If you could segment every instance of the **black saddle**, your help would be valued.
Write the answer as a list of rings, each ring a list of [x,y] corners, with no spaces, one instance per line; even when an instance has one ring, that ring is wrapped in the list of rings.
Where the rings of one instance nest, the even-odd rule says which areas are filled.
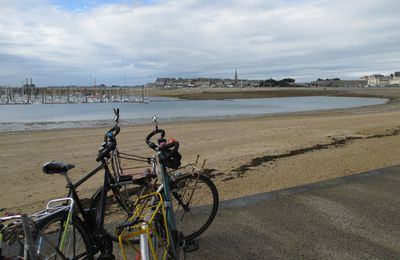
[[[42,168],[43,172],[47,174],[55,174],[53,173],[64,174],[68,172],[68,170],[69,170],[75,167],[73,164],[69,164],[59,161],[52,161],[44,164]]]

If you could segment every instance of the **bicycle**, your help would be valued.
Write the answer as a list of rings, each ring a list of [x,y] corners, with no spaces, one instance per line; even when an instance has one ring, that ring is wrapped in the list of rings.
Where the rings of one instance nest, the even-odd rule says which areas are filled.
[[[50,233],[44,228],[52,217],[62,211],[67,211],[72,212],[72,208],[74,207],[74,201],[70,198],[63,198],[49,201],[45,209],[38,212],[34,213],[28,217],[26,214],[8,216],[0,218],[0,259],[29,259],[33,260],[40,259],[52,259],[57,258],[62,259],[66,259],[65,251],[68,251],[68,248],[55,244],[49,239]],[[64,241],[69,240],[68,232],[64,232],[62,238]],[[67,218],[71,218],[70,214]]]
[[[169,182],[169,186],[171,190],[173,204],[177,205],[174,213],[177,220],[176,224],[178,228],[184,235],[186,241],[190,241],[199,236],[210,226],[216,215],[218,208],[219,200],[218,191],[214,184],[209,178],[202,174],[205,164],[205,160],[200,168],[197,164],[200,156],[198,156],[195,163],[190,163],[181,167],[181,156],[178,151],[173,149],[170,153],[158,153],[162,156],[159,161],[164,163],[160,166],[161,174],[164,170],[168,175]],[[148,134],[145,140],[147,145],[152,149],[156,151],[165,144],[169,150],[170,141],[174,142],[176,140],[170,139],[167,143],[165,130],[158,128],[158,124],[157,117],[152,117],[155,124],[155,130]],[[159,134],[160,136],[157,141],[157,146],[149,140]],[[157,188],[163,192],[164,183]],[[157,172],[157,164],[154,164],[155,170]]]
[[[107,192],[107,201],[105,211],[105,228],[106,232],[114,241],[118,242],[118,238],[115,234],[115,229],[118,224],[126,221],[131,216],[135,209],[135,205],[134,201],[139,197],[148,193],[154,192],[160,187],[162,192],[163,184],[156,183],[160,174],[156,155],[150,157],[146,157],[120,152],[117,147],[111,152],[110,161],[112,170],[112,176],[110,188]],[[174,165],[173,160],[168,160],[167,165],[171,190],[172,194],[173,203],[177,205],[176,210],[178,229],[184,233],[185,240],[190,241],[202,234],[211,224],[217,212],[219,199],[218,198],[218,192],[214,184],[209,178],[202,174],[204,163],[201,167],[197,167],[198,157],[196,162],[188,164],[184,166]],[[132,160],[144,163],[151,166],[139,174],[127,174],[126,171],[130,171],[134,168],[123,168],[121,160]],[[162,143],[166,132],[162,129],[158,129],[157,118],[152,118],[157,128],[149,134],[146,139],[146,144],[155,134],[160,134],[159,142]],[[91,208],[99,208],[100,196],[103,191],[103,187],[100,187],[92,200]],[[115,125],[118,125],[118,117]]]
[[[144,195],[140,197],[136,200],[136,206],[133,214],[129,221],[120,225],[116,231],[123,256],[126,260],[124,243],[130,243],[129,238],[135,238],[140,237],[140,258],[144,260],[151,259],[180,259],[181,249],[185,244],[185,240],[183,234],[176,229],[175,218],[173,208],[170,197],[169,180],[169,176],[166,169],[167,158],[176,157],[177,152],[179,147],[179,143],[175,141],[156,145],[150,141],[150,138],[146,138],[146,141],[150,147],[157,151],[160,168],[160,175],[163,186],[158,188],[157,192]],[[164,248],[160,258],[154,249]],[[143,214],[147,209],[148,211]]]
[[[91,207],[85,208],[77,193],[77,188],[100,171],[104,171],[103,187],[102,191],[108,191],[112,184],[113,179],[107,161],[112,151],[116,149],[117,144],[116,137],[121,130],[117,124],[105,134],[104,141],[95,160],[101,164],[92,171],[74,183],[69,178],[68,171],[76,166],[58,161],[52,161],[43,165],[43,172],[47,174],[59,174],[65,177],[67,183],[68,193],[68,197],[74,201],[74,206],[68,209],[60,210],[56,214],[52,214],[45,218],[45,221],[39,228],[42,233],[47,235],[47,239],[54,242],[63,254],[70,259],[93,259],[95,255],[97,259],[114,259],[115,257],[112,252],[113,246],[111,239],[104,230],[104,224],[105,208],[107,201],[106,192],[102,192],[96,208]],[[119,118],[119,110],[114,108],[115,117]],[[67,240],[65,234],[73,234]],[[118,189],[114,191],[118,194]],[[94,205],[92,201],[89,205]],[[68,251],[63,249],[68,247]]]
[[[163,184],[153,186],[157,188],[156,192],[139,197],[136,202],[136,207],[130,221],[117,228],[121,250],[124,254],[124,243],[128,243],[132,246],[130,239],[140,236],[140,255],[142,259],[149,259],[150,254],[153,259],[160,259],[154,250],[157,241],[164,246],[162,257],[163,260],[167,256],[171,258],[179,258],[179,250],[182,245],[182,239],[188,242],[205,231],[214,219],[218,206],[218,193],[213,183],[206,176],[199,174],[196,166],[198,159],[195,164],[190,164],[184,167],[180,167],[181,156],[178,151],[179,145],[177,141],[172,139],[167,142],[164,138],[165,136],[165,131],[158,128],[156,117],[152,118],[156,125],[156,129],[146,136],[146,142],[148,146],[157,152],[158,164],[153,162],[153,171],[159,173]],[[181,223],[186,213],[194,213],[198,214],[207,204],[192,206],[193,198],[199,198],[199,192],[194,196],[194,191],[199,189],[198,183],[205,183],[212,194],[212,209],[210,215],[206,214],[206,221],[201,223],[200,227],[196,227],[192,233],[188,232],[184,235],[177,227],[176,217],[180,212],[182,217],[177,221]],[[144,213],[146,209],[152,209],[160,204],[163,198],[166,209],[165,212],[150,211],[150,218],[148,213]],[[172,172],[168,172],[167,168],[171,168],[174,170],[187,168],[192,167],[191,173]],[[151,142],[151,138],[158,134],[162,137],[158,139],[158,144]],[[151,199],[150,206],[147,205],[150,196],[155,196],[154,193],[162,199]],[[184,247],[185,251],[197,249],[198,245],[192,245],[192,248]],[[177,209],[173,210],[172,196],[177,204]],[[154,221],[156,215],[160,216]],[[160,230],[166,230],[166,232],[160,232]],[[168,251],[168,255],[164,254]],[[197,212],[192,209],[198,210]]]
[[[141,162],[146,164],[146,167],[155,163],[154,158],[149,158],[141,156],[122,153],[119,152],[116,145],[111,151],[107,163],[111,165],[110,169],[112,169],[109,181],[110,185],[108,187],[100,186],[91,199],[89,208],[95,209],[95,216],[100,215],[99,209],[101,205],[103,193],[106,193],[106,202],[104,210],[104,233],[114,241],[118,243],[118,239],[115,233],[115,229],[118,224],[127,220],[132,214],[135,208],[135,201],[140,196],[148,193],[153,190],[153,183],[157,180],[157,175],[148,169],[141,173],[137,174],[124,174],[121,165],[121,157]],[[114,120],[115,124],[114,128],[119,129],[119,109],[115,110],[115,116]]]

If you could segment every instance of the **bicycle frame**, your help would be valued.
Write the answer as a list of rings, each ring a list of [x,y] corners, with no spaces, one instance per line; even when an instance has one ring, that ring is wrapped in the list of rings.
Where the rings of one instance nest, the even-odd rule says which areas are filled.
[[[106,199],[106,195],[107,191],[111,186],[110,182],[112,181],[110,170],[106,161],[103,159],[100,165],[92,171],[77,181],[78,182],[73,183],[67,174],[63,174],[67,181],[68,195],[74,202],[75,208],[70,208],[67,221],[67,225],[65,226],[64,231],[67,229],[70,224],[72,216],[75,212],[79,212],[87,229],[94,246],[93,254],[99,250],[99,246],[102,239],[107,236],[104,233],[104,220]],[[96,215],[97,217],[93,224],[94,209],[90,209],[86,210],[82,204],[80,199],[77,193],[77,188],[101,170],[104,170],[103,192],[101,193],[100,213]],[[65,232],[63,233],[64,237],[65,237]],[[63,244],[63,240],[60,242]]]
[[[162,184],[157,190],[159,193],[163,188],[164,203],[166,210],[166,215],[167,223],[166,228],[169,229],[170,237],[170,241],[173,255],[176,256],[177,254],[178,241],[175,241],[175,239],[173,235],[176,231],[176,221],[172,203],[171,198],[171,193],[169,185],[170,180],[169,179],[169,175],[166,167],[163,163],[158,160],[159,161],[160,169],[160,175],[162,179]],[[160,153],[159,151],[158,154]],[[155,167],[157,166],[156,164]]]
[[[162,163],[161,165],[162,185],[162,186],[158,187],[163,189],[163,190],[165,205],[167,209],[167,217],[168,223],[169,223],[172,230],[176,230],[176,222],[175,217],[173,211],[173,206],[171,200],[171,193],[169,185],[169,176],[167,172],[166,168]]]
[[[135,251],[141,255],[141,259],[145,260],[150,259],[150,253],[152,257],[151,259],[157,259],[156,248],[164,248],[162,259],[166,259],[170,245],[171,234],[169,232],[168,228],[165,228],[166,242],[163,246],[155,245],[155,240],[163,241],[163,238],[159,236],[154,228],[153,222],[155,221],[158,214],[162,215],[163,226],[167,227],[166,211],[164,206],[165,204],[161,193],[157,192],[154,192],[141,196],[137,200],[137,205],[130,219],[131,223],[128,223],[121,232],[118,237],[122,255],[124,259],[127,259],[124,244],[130,245]],[[128,240],[135,237],[140,237],[140,251]],[[124,229],[128,226],[128,230]]]
[[[156,156],[155,156],[150,159],[152,166],[152,170],[162,179],[162,183],[158,187],[156,191],[139,197],[135,203],[135,208],[129,223],[118,236],[120,246],[124,259],[127,259],[123,244],[129,244],[129,238],[140,237],[140,250],[131,245],[134,250],[141,255],[141,259],[145,260],[149,259],[157,259],[152,239],[157,239],[153,229],[153,222],[157,212],[162,212],[163,220],[163,224],[165,228],[167,247],[175,258],[178,254],[177,250],[178,246],[178,241],[174,238],[173,234],[176,233],[176,222],[171,199],[171,193],[169,184],[170,180],[166,167],[163,163],[158,163]],[[150,216],[145,215],[143,219],[142,212],[147,209],[152,209],[153,211]],[[144,203],[142,201],[151,197],[151,200]],[[163,260],[166,258],[166,252],[164,252]],[[129,232],[126,232],[126,227],[129,227]],[[150,203],[150,206],[146,206],[145,203]],[[153,232],[153,238],[149,235]],[[149,252],[151,254],[152,258],[150,258]]]

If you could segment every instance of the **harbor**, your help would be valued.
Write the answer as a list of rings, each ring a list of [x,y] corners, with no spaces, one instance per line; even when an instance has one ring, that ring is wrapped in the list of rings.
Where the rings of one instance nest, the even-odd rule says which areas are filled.
[[[0,104],[4,105],[7,104],[57,104],[80,103],[103,103],[126,102],[137,102],[141,103],[145,102],[144,91],[144,87],[83,87],[36,87],[32,84],[26,84],[22,87],[0,87]]]

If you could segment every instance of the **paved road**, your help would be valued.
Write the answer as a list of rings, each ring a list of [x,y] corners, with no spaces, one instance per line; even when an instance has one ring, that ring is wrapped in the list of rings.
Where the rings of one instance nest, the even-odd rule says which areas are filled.
[[[400,166],[396,166],[314,184],[223,202],[217,216],[209,230],[199,238],[200,249],[187,255],[187,259],[300,259],[400,259]]]

